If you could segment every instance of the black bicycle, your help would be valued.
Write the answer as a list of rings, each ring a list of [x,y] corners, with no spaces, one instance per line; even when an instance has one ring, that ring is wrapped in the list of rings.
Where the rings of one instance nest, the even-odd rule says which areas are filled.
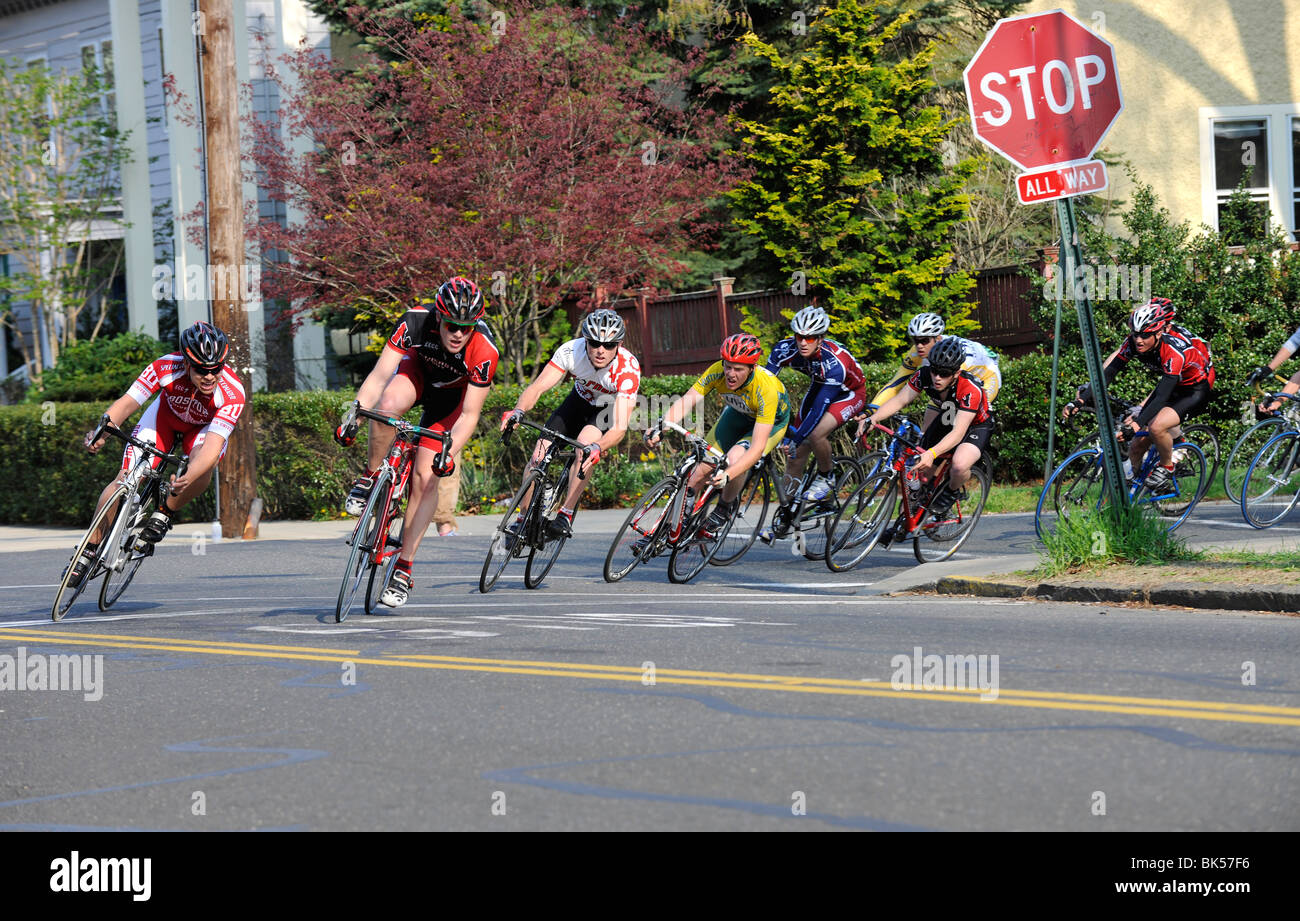
[[[584,445],[560,433],[526,419],[520,419],[517,424],[534,429],[550,443],[539,462],[529,466],[518,489],[493,536],[480,576],[479,585],[482,594],[490,591],[510,561],[528,553],[524,581],[528,589],[537,588],[554,564],[567,540],[563,537],[547,537],[547,525],[559,511],[568,489],[570,471],[575,463],[579,464],[579,478],[586,478],[582,468],[590,454]],[[508,440],[516,426],[511,424],[503,434],[503,440]],[[570,446],[566,451],[560,444]]]
[[[76,549],[59,585],[51,612],[52,621],[59,622],[89,583],[103,575],[98,605],[101,611],[107,611],[124,593],[145,559],[153,555],[154,545],[141,539],[140,535],[146,521],[170,494],[170,472],[183,473],[186,461],[178,442],[170,454],[121,431],[105,414],[86,442],[92,444],[107,433],[139,449],[141,453],[120,481],[112,496],[100,507]],[[91,560],[78,580],[73,578],[74,562],[84,554]],[[96,532],[102,536],[95,551],[86,550]]]

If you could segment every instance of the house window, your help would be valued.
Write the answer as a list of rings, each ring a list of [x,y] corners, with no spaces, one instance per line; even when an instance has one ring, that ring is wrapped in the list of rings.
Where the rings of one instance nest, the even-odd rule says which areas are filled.
[[[115,90],[113,64],[113,52],[111,40],[106,40],[93,44],[81,46],[81,63],[84,71],[98,72],[103,90],[100,95],[101,111],[108,116],[115,114]]]
[[[1244,188],[1257,209],[1257,218],[1261,229],[1269,222],[1283,227],[1295,240],[1300,226],[1300,102],[1258,106],[1206,107],[1201,109],[1201,165],[1203,221],[1221,230],[1228,200],[1240,185]]]

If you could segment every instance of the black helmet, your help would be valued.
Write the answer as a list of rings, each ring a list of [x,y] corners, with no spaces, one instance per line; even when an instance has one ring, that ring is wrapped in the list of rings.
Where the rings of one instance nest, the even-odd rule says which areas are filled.
[[[935,345],[927,356],[929,365],[932,371],[945,375],[954,373],[961,369],[967,358],[962,342],[956,337],[948,336]]]
[[[483,317],[485,311],[483,295],[477,285],[469,279],[457,276],[444,283],[438,290],[433,303],[438,317],[452,323],[467,325],[474,323]]]
[[[181,332],[180,341],[182,353],[193,365],[205,370],[218,369],[223,365],[229,352],[229,340],[223,332],[211,324],[203,321],[198,321]]]

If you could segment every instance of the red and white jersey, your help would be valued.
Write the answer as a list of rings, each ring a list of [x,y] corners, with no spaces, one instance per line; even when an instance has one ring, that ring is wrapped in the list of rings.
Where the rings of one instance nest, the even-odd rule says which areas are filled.
[[[607,404],[617,397],[632,399],[636,397],[640,383],[640,368],[638,358],[620,345],[613,360],[603,369],[596,369],[588,356],[585,339],[579,338],[564,343],[556,351],[548,363],[574,376],[574,388],[580,397],[589,403],[598,406]]]
[[[174,416],[180,428],[207,428],[212,433],[228,439],[243,410],[246,400],[244,387],[227,365],[223,369],[211,396],[204,396],[193,385],[186,370],[183,354],[173,353],[157,359],[146,368],[128,390],[128,394],[142,406],[161,389],[160,408]]]

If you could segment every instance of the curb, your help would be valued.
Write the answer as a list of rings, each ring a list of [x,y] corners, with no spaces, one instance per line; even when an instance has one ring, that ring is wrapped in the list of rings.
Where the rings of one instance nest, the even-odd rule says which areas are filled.
[[[939,594],[961,594],[991,597],[1013,598],[1034,597],[1045,601],[1070,602],[1136,603],[1210,609],[1263,611],[1277,613],[1300,614],[1300,587],[1286,586],[1267,586],[1249,589],[1209,587],[1193,583],[1176,583],[1150,588],[1117,588],[1101,583],[1064,584],[1049,581],[1026,585],[972,577],[945,577],[935,581],[933,590]]]

